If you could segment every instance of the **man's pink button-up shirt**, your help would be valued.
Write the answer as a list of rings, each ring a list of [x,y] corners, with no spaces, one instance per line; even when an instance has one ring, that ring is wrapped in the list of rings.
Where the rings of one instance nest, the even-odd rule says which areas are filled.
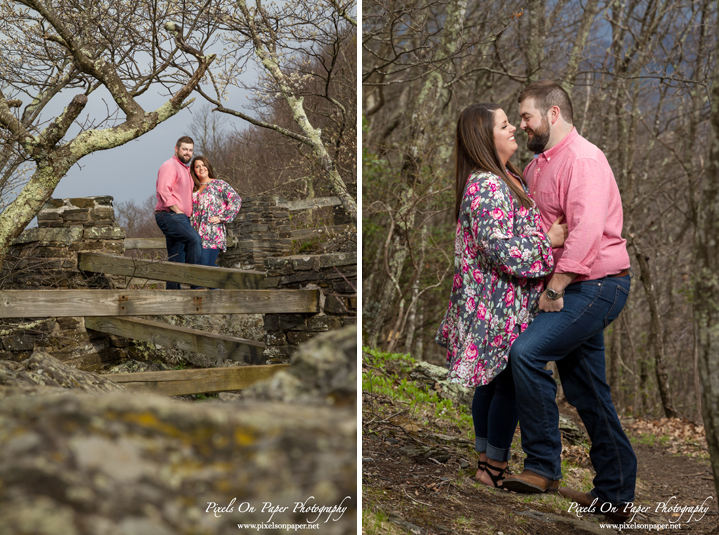
[[[560,215],[564,215],[563,223],[568,223],[569,235],[563,247],[554,249],[555,273],[577,273],[576,281],[597,279],[616,274],[630,266],[625,240],[621,237],[623,214],[619,191],[613,174],[605,155],[596,147],[573,130],[558,144],[538,156],[526,167],[524,175],[531,193],[540,210],[542,226],[546,232]]]
[[[192,215],[192,199],[193,181],[188,167],[185,165],[174,155],[171,159],[162,164],[159,170],[156,185],[156,195],[158,200],[155,210],[160,210],[167,211],[172,205],[177,205],[180,211],[189,217]]]

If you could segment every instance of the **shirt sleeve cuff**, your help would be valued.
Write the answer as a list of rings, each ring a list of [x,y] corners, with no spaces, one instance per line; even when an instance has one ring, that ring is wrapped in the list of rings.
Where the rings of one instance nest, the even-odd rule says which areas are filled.
[[[556,273],[574,273],[580,276],[589,276],[591,269],[575,261],[571,260],[560,259],[554,271]]]

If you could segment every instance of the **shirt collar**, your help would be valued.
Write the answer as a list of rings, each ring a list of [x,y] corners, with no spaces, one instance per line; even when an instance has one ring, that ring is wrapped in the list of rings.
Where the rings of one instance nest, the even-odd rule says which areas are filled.
[[[176,155],[173,155],[173,158],[182,165],[189,169],[189,162],[186,164],[180,160],[179,159]]]
[[[578,132],[574,126],[571,131],[556,145],[550,149],[541,153],[547,160],[559,153],[577,137],[578,137]],[[534,155],[537,157],[540,155]]]

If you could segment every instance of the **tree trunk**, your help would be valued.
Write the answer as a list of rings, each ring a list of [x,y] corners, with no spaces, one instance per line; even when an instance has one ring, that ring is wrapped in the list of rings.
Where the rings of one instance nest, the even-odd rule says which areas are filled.
[[[630,235],[630,242],[635,252],[635,256],[640,268],[640,278],[646,293],[650,316],[651,341],[650,346],[653,351],[657,384],[665,416],[669,418],[679,418],[680,414],[675,410],[665,363],[666,358],[663,337],[664,330],[659,310],[658,300],[647,258],[644,254],[636,236]]]
[[[695,315],[697,322],[699,361],[699,373],[702,388],[701,393],[702,413],[714,477],[715,487],[719,494],[719,245],[718,241],[719,231],[719,67],[715,67],[711,96],[711,120],[712,130],[710,138],[711,148],[708,173],[698,198],[699,206],[695,231]],[[716,49],[719,53],[719,42]]]

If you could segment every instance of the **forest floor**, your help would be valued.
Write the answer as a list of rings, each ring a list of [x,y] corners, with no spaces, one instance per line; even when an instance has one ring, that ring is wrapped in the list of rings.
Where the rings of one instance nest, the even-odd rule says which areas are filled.
[[[474,480],[478,458],[475,452],[471,416],[462,401],[452,400],[441,383],[419,379],[412,370],[417,365],[410,358],[371,352],[363,352],[362,482],[363,533],[367,535],[402,534],[428,535],[461,534],[504,535],[566,535],[620,532],[619,528],[608,524],[602,515],[578,515],[570,509],[570,502],[558,495],[524,495],[490,488]],[[654,421],[627,419],[622,422],[638,458],[638,474],[635,505],[641,510],[631,524],[625,524],[621,532],[646,533],[652,531],[678,531],[701,535],[719,535],[719,508],[703,428],[686,421],[665,419]],[[563,435],[563,485],[584,491],[591,490],[594,475],[588,455],[589,447],[585,439],[571,445]],[[511,473],[521,473],[523,457],[518,430],[512,445]],[[572,406],[560,403],[560,412],[584,431],[581,420]]]

